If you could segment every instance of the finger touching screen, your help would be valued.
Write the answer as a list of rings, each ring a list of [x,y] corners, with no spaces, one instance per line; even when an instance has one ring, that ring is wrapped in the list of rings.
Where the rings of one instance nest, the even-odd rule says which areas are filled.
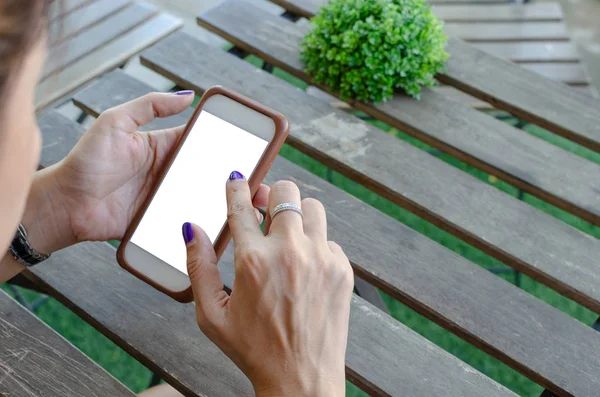
[[[227,211],[225,184],[231,172],[237,170],[250,179],[269,142],[203,110],[187,137],[131,238],[131,242],[154,256],[186,274],[186,250],[181,235],[181,228],[184,222],[193,222],[203,229],[214,244],[226,221]]]

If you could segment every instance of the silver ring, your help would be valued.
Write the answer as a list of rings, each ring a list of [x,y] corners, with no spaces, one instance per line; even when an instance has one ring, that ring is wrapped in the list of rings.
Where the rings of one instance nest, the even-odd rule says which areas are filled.
[[[301,208],[301,207],[294,203],[282,203],[275,206],[270,214],[271,220],[279,213],[285,211],[293,211],[297,213],[303,218],[303,212]]]

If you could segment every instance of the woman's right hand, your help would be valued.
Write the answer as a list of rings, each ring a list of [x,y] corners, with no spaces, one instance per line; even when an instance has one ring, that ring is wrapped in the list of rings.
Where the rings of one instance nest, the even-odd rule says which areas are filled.
[[[353,290],[353,272],[346,256],[338,245],[327,240],[327,227],[325,210],[320,202],[310,199],[301,200],[299,191],[295,183],[284,181],[274,184],[270,191],[268,213],[279,203],[289,202],[301,205],[305,218],[292,211],[280,212],[271,222],[266,236],[261,230],[255,214],[248,183],[234,173],[227,183],[228,221],[233,235],[235,251],[235,279],[231,295],[224,292],[212,243],[203,231],[195,225],[184,225],[184,237],[187,243],[188,269],[194,291],[198,323],[202,331],[249,377],[257,396],[343,396],[345,392],[345,360],[351,295]]]

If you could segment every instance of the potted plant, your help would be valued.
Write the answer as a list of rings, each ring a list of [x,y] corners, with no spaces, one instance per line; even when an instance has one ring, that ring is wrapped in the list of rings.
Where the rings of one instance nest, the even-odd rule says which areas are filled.
[[[311,74],[315,82],[328,86],[332,91],[339,92],[341,97],[373,102],[380,102],[390,99],[396,90],[400,89],[418,100],[423,86],[435,86],[435,74],[442,70],[448,55],[444,50],[447,38],[443,32],[443,23],[433,14],[429,5],[423,0],[331,0],[311,21],[313,27],[301,43],[301,58],[305,64],[307,73]]]

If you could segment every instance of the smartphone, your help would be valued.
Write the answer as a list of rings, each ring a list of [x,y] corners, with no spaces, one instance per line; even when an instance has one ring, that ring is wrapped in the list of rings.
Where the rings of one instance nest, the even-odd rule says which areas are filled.
[[[230,173],[235,170],[247,177],[253,197],[288,135],[289,123],[283,115],[231,90],[216,85],[204,93],[181,138],[161,171],[156,183],[133,220],[117,251],[117,260],[122,267],[144,281],[178,301],[185,303],[194,300],[187,271],[186,250],[181,231],[184,222],[192,222],[202,227],[212,241],[218,258],[223,253],[231,237],[227,222],[227,209],[225,185]]]

